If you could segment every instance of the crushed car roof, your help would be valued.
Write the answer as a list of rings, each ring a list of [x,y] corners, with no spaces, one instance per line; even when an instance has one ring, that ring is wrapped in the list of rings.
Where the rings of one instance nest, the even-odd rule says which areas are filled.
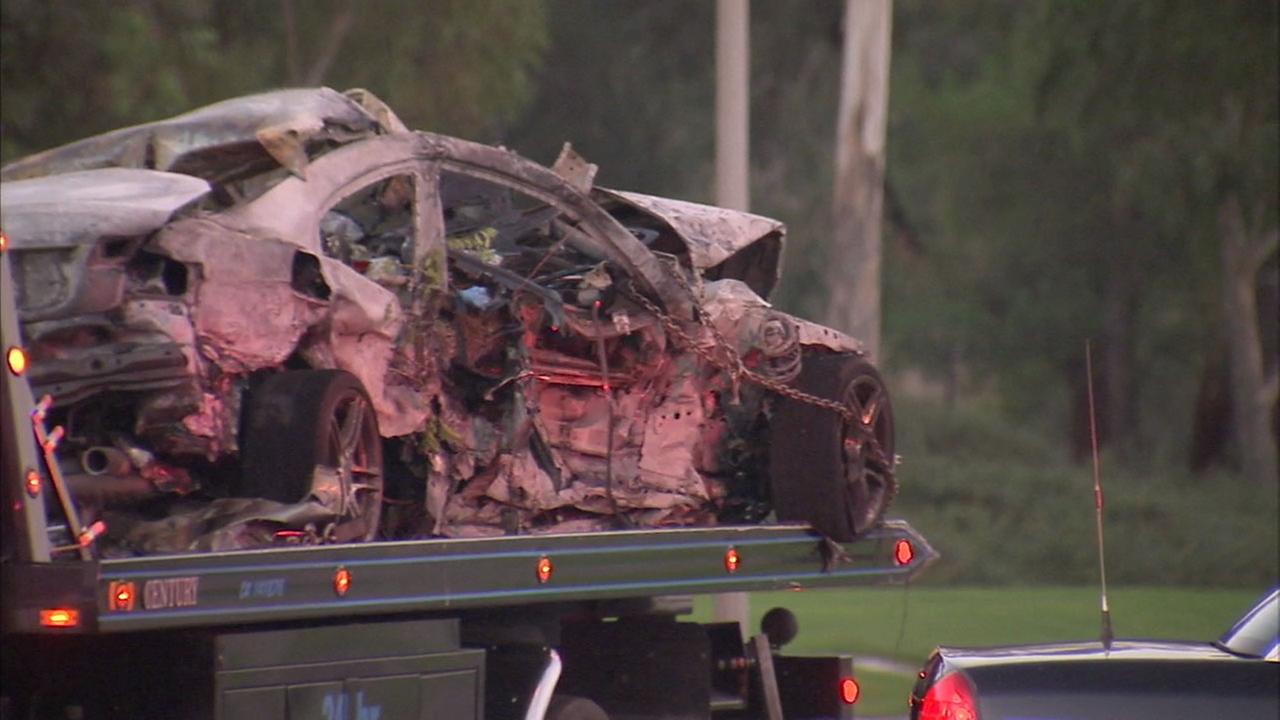
[[[104,167],[126,167],[165,170],[200,176],[209,164],[206,156],[220,155],[218,166],[224,165],[226,152],[261,157],[264,150],[278,163],[296,173],[305,169],[305,157],[298,157],[298,149],[318,140],[349,141],[384,129],[375,114],[386,107],[370,94],[357,90],[345,95],[329,88],[306,88],[274,91],[227,100],[166,119],[109,132],[39,153],[12,163],[0,170],[0,179],[13,180]],[[394,118],[388,111],[382,117]]]

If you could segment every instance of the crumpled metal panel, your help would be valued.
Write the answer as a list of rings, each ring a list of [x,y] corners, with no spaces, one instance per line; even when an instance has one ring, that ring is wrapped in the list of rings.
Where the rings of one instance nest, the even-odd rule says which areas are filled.
[[[837,330],[776,310],[741,281],[726,279],[703,284],[703,307],[714,325],[727,338],[736,338],[739,352],[745,352],[754,347],[760,347],[763,341],[764,325],[770,318],[782,318],[796,327],[800,345],[824,347],[836,352],[863,353],[863,346],[858,340]]]
[[[288,504],[261,498],[223,498],[177,510],[158,520],[139,520],[129,517],[108,517],[109,523],[128,528],[121,550],[125,553],[166,554],[189,552],[218,552],[257,548],[284,543],[283,537],[299,544],[319,543],[323,541],[320,528],[334,521],[338,516],[329,499],[312,497],[300,503]],[[310,528],[310,532],[293,531],[294,528]]]
[[[374,134],[381,128],[376,119],[356,101],[327,87],[281,90],[227,100],[167,119],[109,132],[23,158],[0,169],[0,179],[7,181],[95,168],[144,168],[196,173],[219,161],[211,158],[266,152],[283,166],[290,167],[295,149],[315,140],[330,139],[342,142]]]
[[[124,290],[124,252],[109,257],[106,242],[113,243],[118,251],[165,224],[174,214],[210,191],[204,180],[176,174],[130,169],[104,169],[22,181],[0,183],[0,225],[13,244],[19,311],[24,322],[110,310],[121,302]]]
[[[161,230],[153,244],[171,258],[200,267],[199,277],[193,288],[192,314],[202,356],[226,373],[240,375],[263,368],[278,367],[296,350],[306,333],[319,326],[327,331],[320,366],[343,369],[357,376],[370,394],[384,436],[405,435],[420,427],[427,411],[397,401],[385,392],[386,376],[404,318],[394,293],[370,281],[340,261],[325,257],[316,258],[331,295],[325,300],[302,293],[291,285],[294,255],[302,251],[292,243],[262,239],[232,231],[206,216],[181,220]]]
[[[296,246],[267,241],[232,232],[204,217],[176,222],[164,229],[153,240],[153,246],[167,256],[200,268],[192,288],[192,315],[202,355],[228,373],[239,374],[280,364],[291,354],[303,332],[321,318],[325,303],[304,296],[291,288],[291,268]]]
[[[678,234],[687,246],[694,266],[700,269],[710,268],[724,261],[737,252],[770,235],[784,236],[786,226],[778,220],[745,212],[679,200],[657,197],[634,192],[613,190],[598,187],[593,190],[594,195],[627,204],[662,219]]]
[[[16,250],[95,244],[104,236],[138,236],[159,228],[178,210],[209,192],[210,185],[202,179],[173,173],[122,168],[106,168],[22,181],[0,183],[0,226],[10,238]]]

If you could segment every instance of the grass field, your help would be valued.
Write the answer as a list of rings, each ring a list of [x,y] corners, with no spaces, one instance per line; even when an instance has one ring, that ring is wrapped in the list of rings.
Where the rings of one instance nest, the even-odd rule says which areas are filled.
[[[790,608],[799,618],[800,634],[784,651],[795,655],[848,653],[853,655],[857,669],[858,656],[884,658],[918,667],[936,644],[982,645],[1096,638],[1100,626],[1097,589],[1086,587],[1017,587],[981,588],[899,587],[855,590],[760,593],[751,595],[752,629],[759,628],[759,619],[768,609],[781,605]],[[1140,587],[1113,588],[1109,597],[1116,636],[1142,638],[1215,639],[1265,590]],[[862,669],[856,671],[864,690],[857,712],[866,716],[903,714],[913,676]],[[695,619],[710,619],[711,598],[697,598]]]

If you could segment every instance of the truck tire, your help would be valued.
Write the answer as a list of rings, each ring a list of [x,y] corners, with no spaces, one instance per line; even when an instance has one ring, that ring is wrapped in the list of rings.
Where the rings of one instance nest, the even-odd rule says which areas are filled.
[[[888,391],[875,367],[865,359],[853,354],[805,354],[800,374],[792,386],[813,395],[843,403],[858,416],[848,424],[834,411],[785,396],[775,398],[770,419],[770,472],[773,505],[779,521],[805,521],[833,540],[847,542],[877,525],[896,492],[893,417]]]
[[[553,695],[544,717],[547,720],[609,720],[607,713],[595,702],[589,698],[570,695]]]
[[[336,469],[340,494],[337,503],[340,517],[334,528],[335,540],[370,540],[377,534],[383,495],[383,470],[382,445],[372,404],[360,381],[348,372],[337,370],[296,370],[270,376],[246,397],[241,433],[242,461],[241,495],[266,498],[286,503],[299,503],[320,489],[315,483],[317,465]]]

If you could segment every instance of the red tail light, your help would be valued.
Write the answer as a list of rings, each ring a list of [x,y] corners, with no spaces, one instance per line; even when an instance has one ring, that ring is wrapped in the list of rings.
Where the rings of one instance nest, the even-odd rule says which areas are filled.
[[[919,720],[976,720],[980,718],[972,689],[969,683],[961,673],[955,672],[943,677],[930,687],[921,702]]]
[[[67,608],[55,608],[51,609],[42,609],[39,614],[41,626],[54,628],[71,627],[77,627],[79,624],[79,614],[78,610]]]
[[[910,541],[902,539],[895,544],[894,553],[894,558],[896,563],[901,566],[909,565],[915,559],[915,551]]]
[[[860,686],[854,678],[845,677],[840,680],[839,687],[839,692],[842,702],[849,705],[856,703],[860,695]]]

